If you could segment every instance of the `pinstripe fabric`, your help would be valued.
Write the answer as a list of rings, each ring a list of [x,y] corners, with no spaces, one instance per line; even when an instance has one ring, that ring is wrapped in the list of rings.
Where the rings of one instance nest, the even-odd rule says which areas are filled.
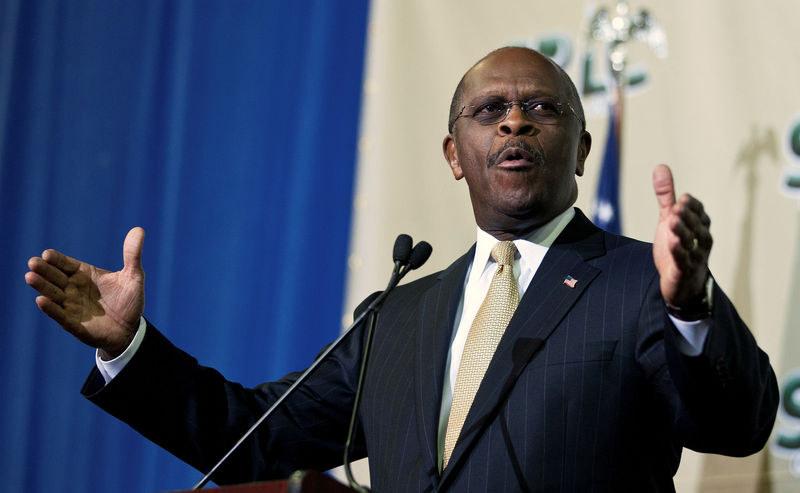
[[[548,252],[504,332],[476,394],[447,467],[440,473],[437,464],[437,431],[447,353],[455,315],[472,253],[468,253],[441,272],[398,287],[387,299],[377,320],[359,414],[360,426],[353,458],[369,455],[373,492],[670,492],[683,445],[705,452],[741,455],[759,450],[769,435],[778,401],[777,385],[767,360],[719,287],[714,290],[714,329],[700,358],[680,356],[660,293],[650,245],[597,230],[579,213]],[[83,390],[90,399],[195,467],[206,470],[296,377],[296,373],[250,390],[229,382],[171,345],[150,325],[139,352],[122,373],[105,388],[100,374],[93,372]],[[231,483],[288,476],[294,469],[325,469],[340,464],[363,342],[359,331],[342,346],[230,462],[215,480]],[[567,275],[578,280],[573,288],[562,283]]]
[[[517,249],[512,241],[501,241],[492,248],[491,257],[499,264],[486,296],[474,320],[469,332],[459,367],[447,426],[442,468],[446,467],[472,402],[501,338],[519,303],[518,284],[513,272],[513,264]]]

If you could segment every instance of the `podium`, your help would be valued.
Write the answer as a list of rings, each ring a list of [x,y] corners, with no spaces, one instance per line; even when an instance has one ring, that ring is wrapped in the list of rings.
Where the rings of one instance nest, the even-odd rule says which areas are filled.
[[[210,488],[204,488],[197,491],[206,491],[210,493],[329,493],[353,493],[355,490],[317,471],[297,471],[289,478],[284,480],[268,481]],[[193,490],[182,490],[169,493],[188,493]]]

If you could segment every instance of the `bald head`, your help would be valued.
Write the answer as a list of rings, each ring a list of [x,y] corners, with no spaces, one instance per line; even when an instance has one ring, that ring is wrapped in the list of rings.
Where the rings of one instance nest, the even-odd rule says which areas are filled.
[[[500,48],[489,53],[471,67],[463,76],[457,86],[451,102],[448,123],[448,132],[452,134],[454,129],[454,123],[463,105],[464,92],[469,82],[470,76],[476,69],[498,57],[513,51],[524,59],[528,59],[533,64],[543,60],[554,70],[561,84],[562,96],[570,103],[582,125],[582,129],[585,130],[585,118],[583,109],[577,89],[570,77],[558,64],[548,57],[534,50],[524,47],[510,46]]]

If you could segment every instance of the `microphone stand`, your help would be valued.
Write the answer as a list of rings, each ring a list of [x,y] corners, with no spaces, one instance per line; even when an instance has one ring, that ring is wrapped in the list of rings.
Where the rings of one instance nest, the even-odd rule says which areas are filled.
[[[350,487],[360,493],[370,493],[370,489],[361,485],[354,479],[350,466],[349,453],[354,434],[364,377],[371,349],[372,335],[380,306],[374,303],[376,308],[369,307],[363,314],[369,314],[365,336],[364,347],[359,375],[344,452],[343,467]],[[384,293],[391,291],[408,272],[421,266],[427,259],[431,252],[430,245],[422,240],[412,251],[406,264],[402,265],[400,260],[395,261],[396,265],[388,286]]]
[[[365,345],[359,375],[358,383],[354,399],[354,403],[351,415],[347,438],[345,444],[343,467],[350,487],[360,493],[369,493],[371,490],[359,484],[355,479],[352,474],[349,457],[349,453],[354,434],[364,377],[370,352],[372,335],[377,316],[377,311],[370,312],[365,337]]]

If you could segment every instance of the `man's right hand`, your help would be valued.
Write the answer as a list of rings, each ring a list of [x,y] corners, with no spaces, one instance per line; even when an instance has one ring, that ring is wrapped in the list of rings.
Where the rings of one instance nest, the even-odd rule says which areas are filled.
[[[40,293],[36,298],[36,304],[45,313],[82,342],[99,349],[102,360],[109,360],[118,356],[128,347],[136,332],[144,307],[144,273],[141,262],[144,237],[144,229],[137,227],[130,230],[125,239],[123,249],[123,269],[116,272],[107,271],[77,260],[51,249],[45,250],[40,257],[32,257],[27,264],[30,270],[25,276],[26,283]]]

